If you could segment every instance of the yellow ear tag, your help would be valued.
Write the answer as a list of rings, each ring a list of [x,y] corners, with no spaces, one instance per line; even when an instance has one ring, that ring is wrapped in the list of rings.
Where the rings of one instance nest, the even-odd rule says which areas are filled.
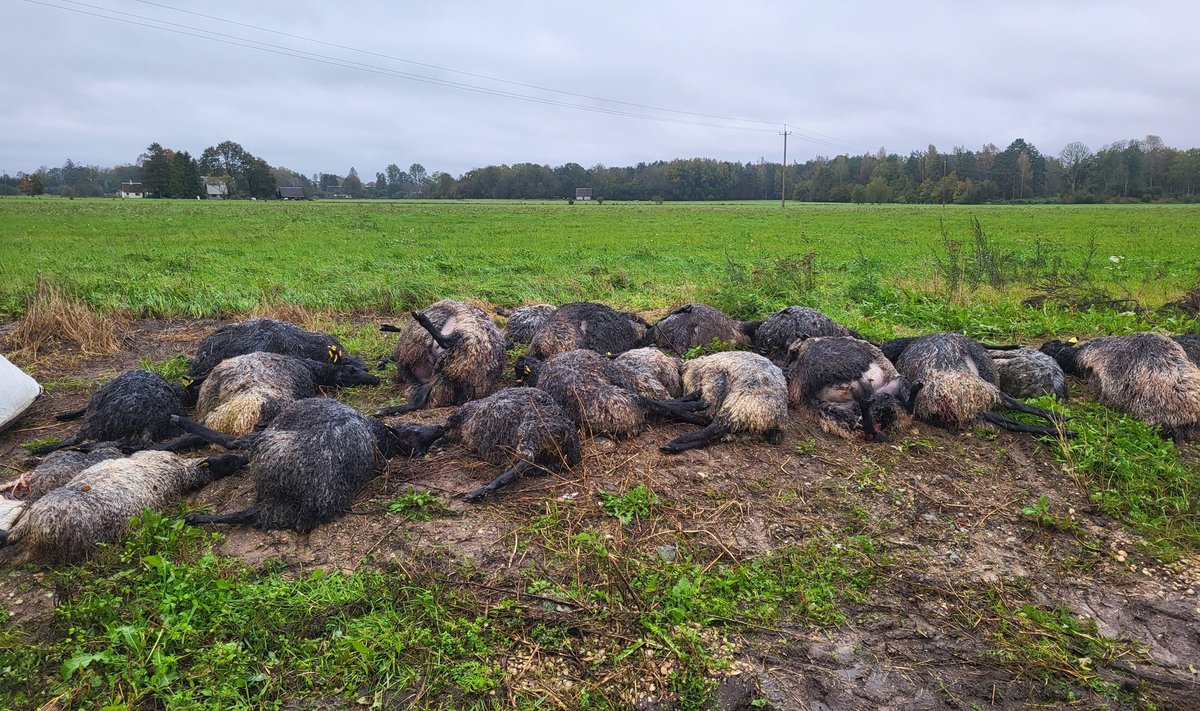
[[[186,376],[181,379],[182,384],[185,388],[190,386],[194,381]]]
[[[1070,337],[1067,342],[1071,344],[1076,344],[1079,342],[1077,337]]]
[[[206,468],[209,467],[209,461],[207,460],[201,460],[203,461],[199,462],[198,466],[202,468]]]
[[[524,366],[523,370],[525,375],[531,374],[531,368],[528,366]]]
[[[329,350],[329,356],[330,360],[334,363],[338,362],[341,356],[341,351],[337,346],[331,345],[328,350]]]

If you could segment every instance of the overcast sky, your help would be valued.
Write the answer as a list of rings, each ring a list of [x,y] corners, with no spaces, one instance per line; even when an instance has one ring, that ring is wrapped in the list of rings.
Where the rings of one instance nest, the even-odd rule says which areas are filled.
[[[1008,0],[1004,3],[859,1],[853,3],[764,1],[545,2],[452,0],[445,2],[310,2],[259,0],[249,3],[112,0],[4,0],[0,42],[9,61],[0,78],[0,172],[29,171],[66,160],[104,166],[133,162],[151,141],[198,156],[204,148],[229,139],[278,167],[343,174],[353,165],[366,182],[389,163],[459,174],[475,166],[520,162],[619,166],[662,159],[701,157],[746,161],[781,160],[783,122],[790,130],[788,161],[885,149],[891,152],[1007,144],[1020,136],[1052,156],[1073,140],[1092,147],[1155,133],[1170,147],[1200,147],[1200,4],[1193,0],[1108,2]]]

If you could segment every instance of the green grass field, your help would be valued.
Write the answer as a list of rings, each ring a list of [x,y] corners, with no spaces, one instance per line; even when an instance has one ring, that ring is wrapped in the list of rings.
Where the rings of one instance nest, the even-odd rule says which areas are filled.
[[[652,309],[701,299],[748,319],[795,302],[814,305],[879,337],[900,330],[947,328],[980,335],[1046,335],[1074,328],[1087,332],[1121,332],[1158,324],[1158,317],[1120,317],[1121,305],[1102,316],[1063,317],[1054,310],[1020,308],[1021,300],[1046,286],[1081,288],[1155,308],[1195,286],[1200,267],[1200,208],[1192,206],[992,206],[978,207],[791,205],[783,211],[774,203],[611,204],[426,202],[335,202],[301,203],[78,200],[9,198],[0,200],[0,316],[11,318],[21,313],[39,273],[96,308],[144,315],[193,316],[242,313],[258,305],[283,302],[329,311],[390,310],[418,307],[440,298],[476,298],[505,307],[529,301],[602,300],[625,308]],[[982,242],[972,231],[973,218],[982,227]]]

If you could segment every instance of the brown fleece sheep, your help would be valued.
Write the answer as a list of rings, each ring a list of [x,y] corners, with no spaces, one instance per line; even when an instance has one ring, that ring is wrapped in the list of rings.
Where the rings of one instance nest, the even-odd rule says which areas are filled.
[[[413,315],[401,329],[389,326],[381,327],[386,331],[399,331],[400,335],[395,349],[396,381],[409,384],[408,403],[403,406],[380,409],[376,414],[380,416],[401,413],[424,408],[457,405],[486,396],[494,389],[506,362],[506,344],[503,336],[485,312],[477,307],[450,300],[442,300]]]
[[[645,321],[635,314],[627,312],[619,312],[606,305],[592,302],[576,302],[564,305],[556,309],[534,335],[530,343],[529,354],[540,359],[578,349],[588,349],[604,354],[615,355],[639,346],[644,337],[647,327]]]
[[[648,331],[648,339],[659,347],[673,351],[676,355],[683,356],[693,347],[710,345],[715,340],[739,345],[748,346],[754,333],[761,322],[738,322],[718,309],[701,303],[694,303],[679,307],[654,324]]]

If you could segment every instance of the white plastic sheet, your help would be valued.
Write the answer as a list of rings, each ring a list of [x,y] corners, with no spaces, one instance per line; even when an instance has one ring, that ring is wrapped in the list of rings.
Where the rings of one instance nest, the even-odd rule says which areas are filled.
[[[18,417],[29,407],[42,392],[41,386],[31,377],[0,355],[0,431]]]

